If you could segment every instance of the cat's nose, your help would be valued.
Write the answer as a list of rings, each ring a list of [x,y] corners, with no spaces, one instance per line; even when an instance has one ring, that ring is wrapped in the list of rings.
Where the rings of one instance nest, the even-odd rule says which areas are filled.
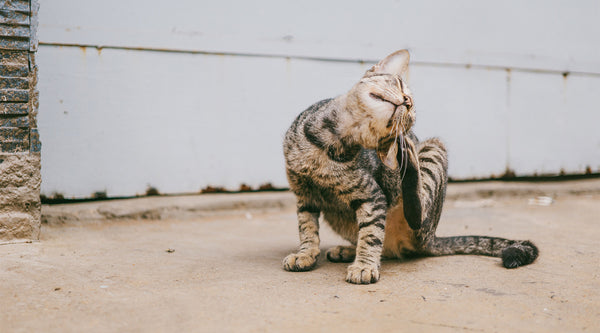
[[[412,107],[413,106],[413,102],[411,97],[406,95],[404,96],[404,100],[402,104],[406,106],[408,108]]]

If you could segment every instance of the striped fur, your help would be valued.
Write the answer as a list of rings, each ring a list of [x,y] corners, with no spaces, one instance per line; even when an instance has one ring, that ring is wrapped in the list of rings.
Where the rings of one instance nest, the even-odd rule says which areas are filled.
[[[296,195],[300,242],[299,250],[283,259],[283,268],[289,271],[305,271],[314,268],[319,254],[319,216],[352,245],[335,247],[327,251],[327,258],[334,262],[353,262],[348,268],[346,279],[350,283],[366,284],[378,281],[381,256],[397,258],[407,255],[434,256],[456,254],[475,254],[501,257],[505,267],[512,268],[531,263],[539,253],[533,243],[481,236],[436,237],[435,233],[442,209],[447,183],[447,152],[441,141],[435,138],[419,142],[411,129],[415,119],[412,95],[404,80],[408,66],[408,51],[402,50],[392,54],[370,69],[365,75],[347,94],[318,102],[300,114],[286,133],[284,147],[287,174],[291,189]]]

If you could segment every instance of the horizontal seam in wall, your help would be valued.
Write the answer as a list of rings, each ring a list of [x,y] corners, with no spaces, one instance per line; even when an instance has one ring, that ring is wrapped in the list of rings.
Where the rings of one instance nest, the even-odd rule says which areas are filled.
[[[38,42],[40,46],[61,47],[94,48],[100,51],[104,49],[135,51],[160,52],[186,54],[213,55],[262,58],[289,59],[308,60],[326,62],[350,63],[365,64],[375,64],[379,60],[363,59],[352,59],[330,58],[311,56],[288,55],[268,54],[233,52],[222,52],[193,50],[139,47],[100,45],[60,43]],[[515,67],[508,66],[459,63],[425,62],[427,61],[411,61],[411,64],[419,66],[444,67],[475,69],[497,70],[536,73],[568,75],[574,74],[575,75],[600,77],[600,73],[576,71],[565,71],[549,69],[542,69]]]

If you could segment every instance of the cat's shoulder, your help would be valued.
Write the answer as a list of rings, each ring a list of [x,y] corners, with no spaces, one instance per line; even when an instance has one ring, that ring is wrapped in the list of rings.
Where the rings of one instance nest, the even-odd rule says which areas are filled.
[[[317,102],[313,104],[299,114],[291,125],[287,132],[288,136],[294,133],[298,130],[298,126],[303,126],[300,124],[304,124],[306,119],[307,118],[325,109],[333,100],[333,98],[328,98]]]

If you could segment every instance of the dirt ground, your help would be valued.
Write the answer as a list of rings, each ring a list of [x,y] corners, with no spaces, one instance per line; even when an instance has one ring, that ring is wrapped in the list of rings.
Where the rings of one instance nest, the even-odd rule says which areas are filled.
[[[540,257],[531,265],[512,270],[503,269],[498,258],[474,256],[458,256],[382,262],[380,282],[370,285],[352,285],[344,281],[346,264],[332,263],[320,257],[316,270],[293,274],[282,269],[281,260],[298,246],[298,237],[292,196],[288,193],[199,196],[222,206],[215,214],[186,211],[185,217],[178,218],[172,205],[192,199],[156,198],[136,204],[130,201],[110,202],[114,210],[151,205],[172,213],[115,219],[116,214],[100,214],[106,218],[96,217],[99,203],[44,207],[44,212],[54,217],[43,227],[41,241],[28,244],[0,245],[0,332],[315,332],[373,331],[384,332],[448,332],[465,331],[488,332],[600,332],[600,185],[599,181],[555,183],[534,191],[522,184],[495,185],[496,191],[489,191],[491,184],[452,185],[437,235],[482,234],[534,241],[540,249]],[[323,223],[321,237],[323,250],[344,242]],[[77,220],[75,216],[95,209],[95,218]],[[69,218],[59,219],[60,214],[71,214]],[[546,194],[553,199],[534,198]],[[261,200],[271,202],[261,206]]]

